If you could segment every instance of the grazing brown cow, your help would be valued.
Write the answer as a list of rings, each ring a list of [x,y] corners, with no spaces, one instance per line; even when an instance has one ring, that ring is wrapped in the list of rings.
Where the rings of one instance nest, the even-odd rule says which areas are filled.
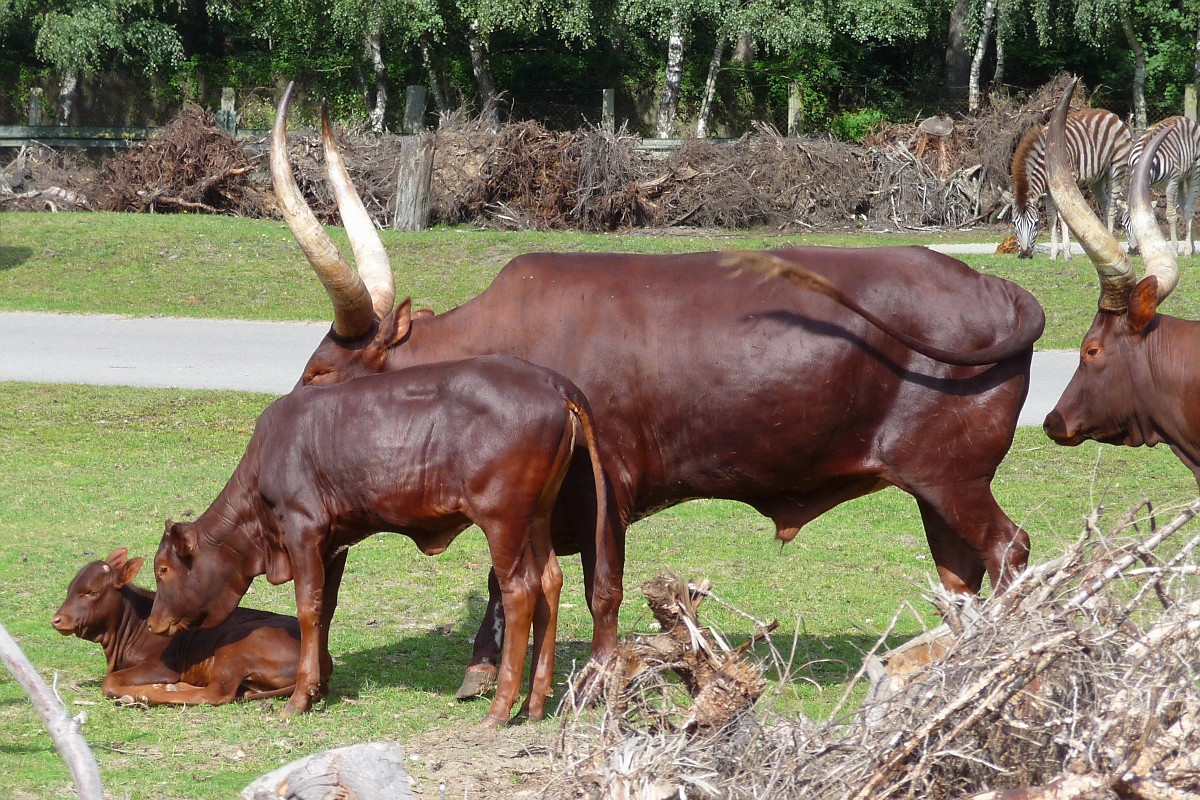
[[[986,573],[997,586],[1027,562],[1028,538],[995,503],[989,484],[1011,444],[1028,385],[1032,346],[1043,330],[1044,315],[1034,296],[1009,281],[977,273],[960,261],[920,247],[850,249],[806,247],[776,251],[776,256],[837,286],[838,300],[790,282],[728,268],[729,254],[643,255],[537,253],[514,258],[481,295],[446,313],[414,320],[407,299],[394,308],[394,279],[382,243],[349,180],[331,132],[325,127],[327,174],[358,263],[359,273],[341,256],[296,189],[284,142],[289,90],[276,115],[271,152],[274,187],[285,218],[334,302],[334,326],[306,365],[301,384],[329,384],[365,374],[491,353],[508,353],[564,374],[587,395],[594,411],[604,468],[611,482],[610,521],[618,548],[608,562],[593,553],[590,526],[596,502],[584,457],[576,454],[552,521],[556,554],[581,553],[593,618],[592,662],[605,662],[615,648],[616,614],[621,598],[624,532],[632,522],[693,497],[725,498],[745,502],[774,521],[779,539],[789,542],[803,525],[844,502],[892,484],[915,497],[941,581],[955,591],[979,591]],[[494,667],[501,621],[496,580],[489,579],[491,598],[461,696],[478,690]]]
[[[108,663],[102,690],[106,697],[150,704],[210,705],[288,695],[294,691],[301,633],[296,618],[257,610],[239,608],[217,628],[189,631],[172,638],[151,633],[146,624],[156,594],[131,584],[143,564],[143,558],[128,559],[126,548],[119,548],[104,561],[94,561],[84,566],[70,583],[65,601],[50,622],[62,635],[73,635],[102,645]]]
[[[219,625],[234,609],[256,575],[265,574],[272,584],[294,579],[301,634],[301,658],[294,693],[285,711],[305,711],[325,692],[333,665],[328,650],[328,635],[349,547],[376,532],[391,531],[408,535],[425,554],[441,554],[458,534],[475,522],[485,532],[502,595],[507,624],[497,691],[484,724],[504,724],[519,693],[531,622],[534,628],[532,686],[522,713],[540,719],[551,686],[561,573],[550,544],[550,515],[580,433],[592,457],[594,492],[606,494],[587,399],[563,377],[510,356],[492,356],[462,361],[425,365],[329,387],[299,387],[264,410],[243,458],[218,499],[193,523],[169,523],[153,563],[159,591],[148,623],[151,631],[172,635],[184,629]],[[592,525],[597,540],[607,535],[602,502]],[[613,544],[601,541],[595,545],[602,554]]]
[[[1073,446],[1087,440],[1137,447],[1166,443],[1200,481],[1200,405],[1195,400],[1200,389],[1200,323],[1159,314],[1158,308],[1176,286],[1179,276],[1175,248],[1167,243],[1157,225],[1149,196],[1150,172],[1156,150],[1171,128],[1163,128],[1148,144],[1132,175],[1129,192],[1130,220],[1144,255],[1146,276],[1137,282],[1129,257],[1088,208],[1058,150],[1066,101],[1061,101],[1050,124],[1050,187],[1061,212],[1098,269],[1102,291],[1096,315],[1080,346],[1080,364],[1058,402],[1043,422],[1046,435],[1059,444]]]

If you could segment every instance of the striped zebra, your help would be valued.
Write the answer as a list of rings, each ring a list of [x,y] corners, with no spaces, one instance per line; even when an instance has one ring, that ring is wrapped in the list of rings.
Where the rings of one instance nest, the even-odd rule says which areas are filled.
[[[1116,114],[1102,109],[1086,109],[1070,114],[1066,126],[1067,153],[1079,185],[1088,187],[1103,209],[1109,231],[1113,229],[1122,180],[1132,145],[1132,137],[1128,127]],[[1070,234],[1065,221],[1060,219],[1052,199],[1047,193],[1046,140],[1045,127],[1035,127],[1024,136],[1014,154],[1011,170],[1015,208],[1013,217],[1020,257],[1031,258],[1038,231],[1038,200],[1045,195],[1051,240],[1051,260],[1058,259],[1058,231],[1061,226],[1065,260],[1071,260]]]
[[[1167,217],[1170,225],[1171,241],[1177,253],[1179,248],[1178,226],[1181,207],[1189,256],[1195,254],[1193,231],[1197,195],[1200,190],[1200,125],[1186,117],[1171,116],[1153,125],[1143,134],[1131,150],[1128,167],[1130,175],[1147,143],[1166,126],[1172,127],[1155,154],[1150,173],[1151,185],[1165,192]],[[1138,244],[1131,230],[1129,236],[1130,249],[1135,252]]]

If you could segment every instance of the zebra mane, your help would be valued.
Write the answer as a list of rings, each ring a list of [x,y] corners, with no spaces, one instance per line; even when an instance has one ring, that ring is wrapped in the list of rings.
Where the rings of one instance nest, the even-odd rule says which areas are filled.
[[[1020,141],[1014,154],[1011,169],[1014,197],[1017,208],[1025,208],[1029,202],[1029,190],[1028,161],[1033,151],[1042,149],[1044,126],[1036,125],[1027,131]]]

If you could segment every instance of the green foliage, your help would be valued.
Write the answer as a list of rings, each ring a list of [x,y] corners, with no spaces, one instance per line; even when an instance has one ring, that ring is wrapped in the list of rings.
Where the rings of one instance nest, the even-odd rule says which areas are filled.
[[[51,1],[40,3],[36,11],[38,26],[35,53],[61,73],[92,73],[110,60],[137,66],[147,73],[174,66],[183,55],[182,43],[177,32],[152,0],[80,0],[58,4]]]
[[[845,111],[833,118],[831,122],[831,129],[838,137],[848,141],[859,142],[880,125],[886,119],[882,111],[875,109],[864,109],[857,111]]]

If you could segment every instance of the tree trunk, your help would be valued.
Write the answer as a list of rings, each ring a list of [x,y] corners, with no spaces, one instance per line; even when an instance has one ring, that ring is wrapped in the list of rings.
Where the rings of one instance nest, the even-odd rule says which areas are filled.
[[[433,95],[439,119],[445,119],[451,113],[449,93],[436,44],[427,36],[422,36],[420,40],[420,48],[423,61],[428,73],[431,91]]]
[[[1123,1],[1117,4],[1120,20],[1128,43],[1135,57],[1135,71],[1133,84],[1134,128],[1139,133],[1147,128],[1147,111],[1144,91],[1146,78],[1146,60],[1145,51],[1137,36],[1128,10]]]
[[[1008,95],[1003,83],[1005,66],[1004,35],[1005,24],[1004,15],[1004,7],[1003,2],[997,12],[997,17],[995,25],[996,57],[996,62],[992,92],[994,96],[1002,97]]]
[[[30,698],[35,708],[44,721],[56,748],[67,764],[75,781],[77,797],[81,800],[104,800],[104,794],[97,762],[79,730],[80,721],[69,717],[65,709],[3,626],[0,624],[0,659],[5,665]]]
[[[963,92],[967,87],[971,62],[967,52],[964,25],[971,6],[971,0],[955,0],[950,16],[945,63],[945,88],[949,94],[961,98]]]
[[[467,41],[480,104],[480,113],[492,133],[499,133],[499,121],[496,100],[496,91],[487,56],[485,44],[480,34],[478,20],[473,20],[468,28]]]
[[[1195,57],[1193,71],[1193,82],[1198,92],[1200,92],[1200,24],[1198,24],[1197,30],[1195,52]],[[1200,19],[1200,13],[1198,13],[1198,19]]]
[[[985,0],[980,28],[979,37],[971,64],[969,78],[968,107],[969,113],[976,113],[981,105],[982,92],[980,87],[982,66],[991,32],[995,9],[995,0]]]
[[[436,137],[430,133],[403,137],[397,173],[396,207],[393,219],[393,229],[404,231],[418,231],[427,229],[431,203],[431,180]]]
[[[375,76],[375,101],[369,116],[372,133],[381,134],[384,130],[384,118],[386,111],[388,96],[386,85],[386,68],[381,54],[382,20],[378,10],[372,13],[369,29],[365,35],[364,44],[368,55],[372,62]]]
[[[717,38],[707,76],[704,94],[697,121],[696,138],[708,138],[708,124],[711,113],[713,101],[715,94],[716,84],[726,43],[726,38],[724,34],[719,32]]]
[[[753,32],[745,31],[739,36],[733,53],[730,60],[741,64],[748,67],[753,63],[756,57],[756,46]]]
[[[672,13],[671,24],[668,42],[668,54],[663,86],[661,92],[656,130],[656,136],[660,139],[670,138],[674,130],[675,118],[678,106],[683,67],[684,41],[684,21],[682,13],[677,7]]]
[[[55,125],[60,126],[70,125],[78,83],[77,72],[68,72],[62,76],[58,104],[55,119]]]

